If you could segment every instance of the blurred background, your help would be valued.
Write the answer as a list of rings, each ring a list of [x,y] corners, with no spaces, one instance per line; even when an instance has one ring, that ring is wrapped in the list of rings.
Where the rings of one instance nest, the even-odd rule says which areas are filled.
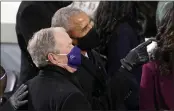
[[[18,78],[19,78],[20,67],[21,59],[20,61],[21,53],[21,52],[17,42],[16,32],[15,32],[16,14],[20,4],[20,2],[1,2],[1,54],[1,64],[8,73],[9,73],[10,77],[8,77],[13,79],[7,79],[11,81],[9,81],[5,90],[5,92],[11,92],[15,86],[15,82],[16,83]]]

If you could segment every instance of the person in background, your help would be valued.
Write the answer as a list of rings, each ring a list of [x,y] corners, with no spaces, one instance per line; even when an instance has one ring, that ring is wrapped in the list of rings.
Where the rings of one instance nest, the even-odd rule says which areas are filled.
[[[106,55],[107,59],[107,64],[106,69],[109,76],[112,76],[120,67],[120,65],[124,62],[119,60],[123,58],[128,54],[129,51],[141,43],[145,40],[145,36],[143,35],[147,35],[150,33],[148,32],[147,31],[147,26],[152,25],[147,18],[149,18],[152,16],[148,16],[145,12],[147,11],[149,15],[153,15],[155,16],[155,14],[157,2],[144,2],[138,3],[140,2],[126,1],[100,1],[99,6],[98,6],[95,18],[96,27],[99,34],[100,40],[100,46],[96,49],[102,54]],[[126,107],[130,110],[133,109],[138,109],[137,104],[139,104],[135,102],[138,102],[137,97],[138,91],[135,87],[135,92],[134,97],[126,100],[125,103]],[[135,68],[132,72],[133,74],[136,78],[139,84],[140,83],[142,70],[141,65],[140,64],[139,66]],[[148,54],[145,47],[144,51],[146,56],[148,56]],[[155,17],[154,19],[150,19],[150,21],[155,23]],[[150,9],[154,6],[155,11]],[[149,8],[145,7],[148,6]],[[156,30],[151,31],[152,32]]]
[[[121,59],[126,56],[129,51],[141,43],[145,40],[145,35],[149,35],[153,36],[154,35],[149,33],[153,32],[157,31],[151,27],[153,27],[152,23],[153,23],[155,28],[155,14],[157,2],[143,2],[123,1],[100,1],[99,5],[96,12],[95,21],[98,33],[100,34],[100,46],[97,48],[100,53],[104,54],[107,58],[108,59],[107,64],[107,71],[109,75],[113,74],[114,71],[119,69],[119,68],[121,64],[120,59]],[[136,77],[138,81],[138,83],[140,83],[141,73],[141,67],[137,67],[139,68],[135,69],[134,74]],[[149,31],[147,27],[150,27],[150,32]]]
[[[120,63],[122,64],[118,71],[116,71],[111,75],[113,75],[110,79],[108,86],[109,88],[109,92],[111,99],[111,109],[114,110],[130,110],[130,109],[134,110],[138,110],[139,108],[138,101],[139,103],[139,86],[137,81],[135,77],[134,78],[133,70],[139,66],[147,62],[149,57],[146,55],[146,51],[144,51],[148,45],[152,43],[152,41],[157,41],[153,38],[152,38],[147,41],[142,43],[135,48],[130,51],[125,58],[121,59],[122,62]]]
[[[172,1],[170,2],[159,2],[157,12],[156,20],[157,24],[158,32],[156,36],[157,42],[157,46],[155,51],[154,52],[155,57],[152,61],[148,63],[143,66],[141,82],[140,87],[140,110],[174,110],[174,2]]]
[[[3,67],[1,65],[0,67],[0,111],[14,111],[18,109],[20,107],[28,102],[28,100],[24,100],[24,99],[28,93],[28,91],[26,91],[27,87],[27,86],[22,84],[16,91],[9,99],[8,101],[6,97],[5,99],[4,92],[5,88],[7,83],[6,84],[7,80],[7,76],[5,71]]]
[[[28,80],[36,76],[39,70],[34,64],[32,61],[30,56],[27,50],[27,45],[29,40],[35,32],[43,28],[47,28],[51,26],[51,19],[54,13],[60,8],[70,5],[73,2],[71,1],[22,1],[19,7],[16,18],[16,32],[19,46],[21,50],[21,69],[20,73],[19,84],[25,83]]]

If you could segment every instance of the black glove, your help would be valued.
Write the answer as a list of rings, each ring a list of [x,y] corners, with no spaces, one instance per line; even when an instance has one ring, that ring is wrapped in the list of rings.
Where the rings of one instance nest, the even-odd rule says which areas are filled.
[[[26,96],[28,93],[28,91],[26,91],[27,87],[27,85],[22,84],[10,98],[9,100],[12,106],[15,110],[19,108],[21,106],[27,103],[29,101],[27,100],[23,100]]]
[[[156,41],[154,40],[156,39],[152,38],[146,41],[147,42],[142,43],[135,48],[130,51],[125,58],[124,58],[120,60],[123,68],[127,69],[128,71],[132,71],[132,70],[135,66],[143,64],[147,62],[148,62],[149,58],[148,54],[146,50],[146,46],[147,46],[153,42],[151,41]]]

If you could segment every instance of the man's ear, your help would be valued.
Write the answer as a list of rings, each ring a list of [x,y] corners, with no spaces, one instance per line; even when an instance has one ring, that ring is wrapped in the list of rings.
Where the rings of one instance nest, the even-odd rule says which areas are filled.
[[[50,53],[48,55],[48,60],[53,64],[57,65],[58,61],[58,59],[54,54]]]

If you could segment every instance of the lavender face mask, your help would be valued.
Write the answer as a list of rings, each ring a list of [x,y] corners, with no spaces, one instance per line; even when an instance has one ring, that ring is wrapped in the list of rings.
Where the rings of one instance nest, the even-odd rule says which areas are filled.
[[[56,54],[59,55],[66,55],[68,58],[68,64],[67,65],[76,69],[80,66],[78,65],[81,65],[81,50],[76,46],[74,46],[70,52],[69,54]]]

